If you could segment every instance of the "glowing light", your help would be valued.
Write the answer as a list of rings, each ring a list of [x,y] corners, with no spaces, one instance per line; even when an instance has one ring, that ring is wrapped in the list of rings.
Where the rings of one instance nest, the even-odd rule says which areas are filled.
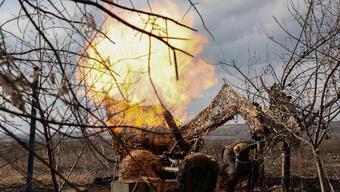
[[[177,51],[176,53],[178,65],[179,80],[176,81],[173,52],[165,44],[154,38],[149,39],[149,37],[129,28],[109,18],[105,22],[102,31],[105,35],[97,35],[86,49],[85,52],[91,59],[83,59],[79,77],[84,78],[89,93],[95,102],[104,104],[109,115],[120,113],[108,119],[108,123],[112,125],[123,124],[144,127],[152,127],[165,126],[162,114],[163,110],[161,106],[150,81],[149,73],[161,100],[165,105],[174,115],[179,120],[185,120],[187,114],[186,111],[188,104],[195,98],[200,97],[203,90],[208,88],[217,83],[214,67],[197,58],[193,58]],[[202,53],[207,42],[207,38],[192,31],[179,26],[169,21],[167,22],[163,19],[137,14],[130,14],[122,13],[129,22],[139,27],[158,35],[165,37],[175,37],[188,39],[188,40],[168,38],[168,42],[175,47],[186,51],[194,55],[198,55]],[[152,4],[153,10],[157,10],[157,13],[177,19],[182,18],[183,14],[175,5],[169,1],[162,1],[162,5]],[[187,25],[193,26],[193,18],[188,14],[185,21]],[[149,46],[151,45],[150,62],[149,61]]]

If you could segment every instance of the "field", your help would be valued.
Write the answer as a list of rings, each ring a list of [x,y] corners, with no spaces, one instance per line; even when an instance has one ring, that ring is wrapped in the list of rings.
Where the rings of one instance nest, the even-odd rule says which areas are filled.
[[[93,152],[90,147],[85,145],[83,153],[77,161],[77,155],[81,150],[82,146],[81,142],[65,142],[56,151],[58,154],[56,159],[57,165],[57,170],[66,175],[73,168],[73,172],[69,176],[70,181],[85,190],[92,191],[109,191],[109,181],[112,176],[116,176],[118,165],[116,162],[108,162],[102,157]],[[20,191],[24,189],[26,178],[25,178],[27,155],[26,151],[16,144],[2,142],[0,148],[0,191]],[[299,146],[299,148],[292,151],[292,156],[291,181],[292,191],[319,191],[317,174],[312,155],[305,146]],[[340,191],[340,147],[340,139],[331,139],[325,141],[321,148],[322,156],[329,181],[332,185],[335,191]],[[265,179],[267,191],[280,191],[279,187],[280,183],[281,154],[275,148],[271,151],[266,151],[265,160],[265,165],[266,175]],[[49,169],[36,159],[34,170],[34,187],[35,191],[50,191],[51,187],[51,181]],[[207,139],[202,151],[219,158],[222,146],[229,141]],[[107,158],[114,159],[115,155],[109,147],[105,146],[100,149]],[[37,145],[37,150],[40,155],[47,159],[46,152],[42,146]],[[63,189],[69,191],[73,191],[66,183]]]
[[[57,170],[64,175],[68,175],[71,169],[73,169],[72,174],[70,174],[68,180],[78,186],[86,186],[93,183],[94,179],[97,177],[103,177],[112,176],[115,172],[117,164],[113,162],[110,163],[95,153],[90,146],[85,145],[83,152],[79,159],[77,159],[82,147],[82,142],[63,142],[57,150],[56,148],[57,159],[56,157]],[[2,143],[0,152],[0,191],[13,191],[22,190],[25,185],[26,181],[27,155],[26,151],[16,144]],[[43,164],[39,160],[35,159],[34,174],[34,185],[36,190],[42,189],[44,191],[51,188],[51,178],[49,169]],[[43,146],[37,145],[36,150],[43,158],[47,160],[46,152]],[[102,148],[107,158],[114,158],[115,154],[108,148]],[[70,188],[66,183],[64,188]]]
[[[299,146],[298,149],[292,150],[291,173],[291,191],[307,191],[313,192],[320,191],[319,184],[319,179],[318,181],[316,166],[314,162],[312,153],[308,150],[306,146]],[[324,163],[326,172],[327,172],[328,182],[330,182],[335,192],[340,191],[340,146],[340,139],[331,139],[324,142],[320,149],[322,158]],[[281,161],[281,154],[279,150],[280,146],[276,146],[270,151],[266,151],[264,159],[265,163],[265,178],[266,188],[270,191],[280,191]],[[203,148],[205,152],[213,155],[219,153],[219,149],[222,147],[225,142],[221,141],[210,141],[206,143],[206,148]]]

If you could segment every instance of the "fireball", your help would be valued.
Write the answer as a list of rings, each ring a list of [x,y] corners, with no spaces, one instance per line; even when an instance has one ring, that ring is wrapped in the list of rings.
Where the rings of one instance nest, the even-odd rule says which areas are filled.
[[[178,80],[176,77],[174,52],[165,44],[156,39],[136,31],[108,17],[102,28],[102,34],[98,33],[86,47],[84,51],[88,57],[81,59],[80,76],[85,82],[89,96],[95,103],[104,105],[108,114],[107,122],[111,125],[127,125],[139,127],[167,127],[162,115],[165,107],[170,111],[179,122],[187,119],[187,107],[192,100],[202,96],[202,91],[209,88],[217,83],[214,66],[208,64],[198,57],[191,57],[176,50],[176,55],[178,74]],[[129,23],[166,39],[172,46],[190,53],[195,56],[201,55],[208,40],[208,38],[193,31],[161,18],[134,13],[121,12],[121,16],[127,19]],[[160,14],[176,19],[181,19],[184,13],[170,1],[162,1],[162,5],[158,4],[152,4],[152,8]],[[193,16],[187,15],[184,22],[189,26],[193,26]]]

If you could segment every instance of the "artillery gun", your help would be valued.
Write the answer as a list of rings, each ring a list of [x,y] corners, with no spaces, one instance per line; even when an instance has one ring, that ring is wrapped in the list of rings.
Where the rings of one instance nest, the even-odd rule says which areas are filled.
[[[147,150],[143,149],[132,150],[122,161],[120,166],[119,175],[119,180],[137,180],[143,178],[145,181],[154,184],[154,191],[165,191],[165,187],[170,191],[192,191],[203,192],[214,191],[216,185],[219,168],[219,165],[215,158],[212,157],[199,152],[200,148],[202,148],[204,144],[203,138],[195,138],[189,141],[183,138],[183,136],[180,130],[177,126],[171,114],[167,111],[164,112],[164,117],[170,129],[175,142],[173,144],[170,150],[164,151],[160,154]],[[163,181],[167,182],[166,186],[158,184]]]
[[[214,158],[198,151],[204,144],[201,137],[207,134],[226,122],[234,118],[235,115],[240,115],[247,123],[254,138],[257,139],[261,136],[268,133],[269,128],[276,124],[272,120],[270,111],[253,103],[236,93],[229,85],[225,84],[218,94],[208,106],[193,119],[183,126],[178,127],[169,111],[165,111],[163,115],[169,131],[166,131],[162,134],[150,136],[147,134],[142,137],[136,136],[135,132],[126,132],[120,141],[125,144],[125,153],[120,165],[119,176],[119,180],[138,180],[142,178],[153,187],[154,191],[168,191],[164,186],[172,186],[176,183],[175,187],[170,187],[169,191],[188,191],[207,192],[214,191],[218,177],[220,164]],[[166,180],[168,184],[161,184]],[[262,145],[259,141],[258,146]],[[167,181],[170,179],[172,184]]]

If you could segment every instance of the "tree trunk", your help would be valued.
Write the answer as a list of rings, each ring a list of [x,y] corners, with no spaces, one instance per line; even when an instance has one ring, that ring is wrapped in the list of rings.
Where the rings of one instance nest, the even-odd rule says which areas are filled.
[[[261,191],[264,191],[265,186],[264,177],[265,179],[265,174],[264,161],[263,156],[264,150],[263,152],[264,144],[265,144],[263,140],[261,141],[257,141],[256,158],[258,162],[258,169],[257,180],[257,184],[260,188]]]
[[[319,179],[320,186],[321,190],[321,192],[328,192],[329,190],[329,188],[327,184],[326,185],[326,180],[323,167],[323,164],[320,157],[319,151],[316,149],[313,150],[314,158],[316,163]]]
[[[282,146],[282,173],[281,178],[282,190],[283,192],[287,192],[289,191],[290,183],[290,162],[291,158],[290,147],[287,142],[284,142]]]

